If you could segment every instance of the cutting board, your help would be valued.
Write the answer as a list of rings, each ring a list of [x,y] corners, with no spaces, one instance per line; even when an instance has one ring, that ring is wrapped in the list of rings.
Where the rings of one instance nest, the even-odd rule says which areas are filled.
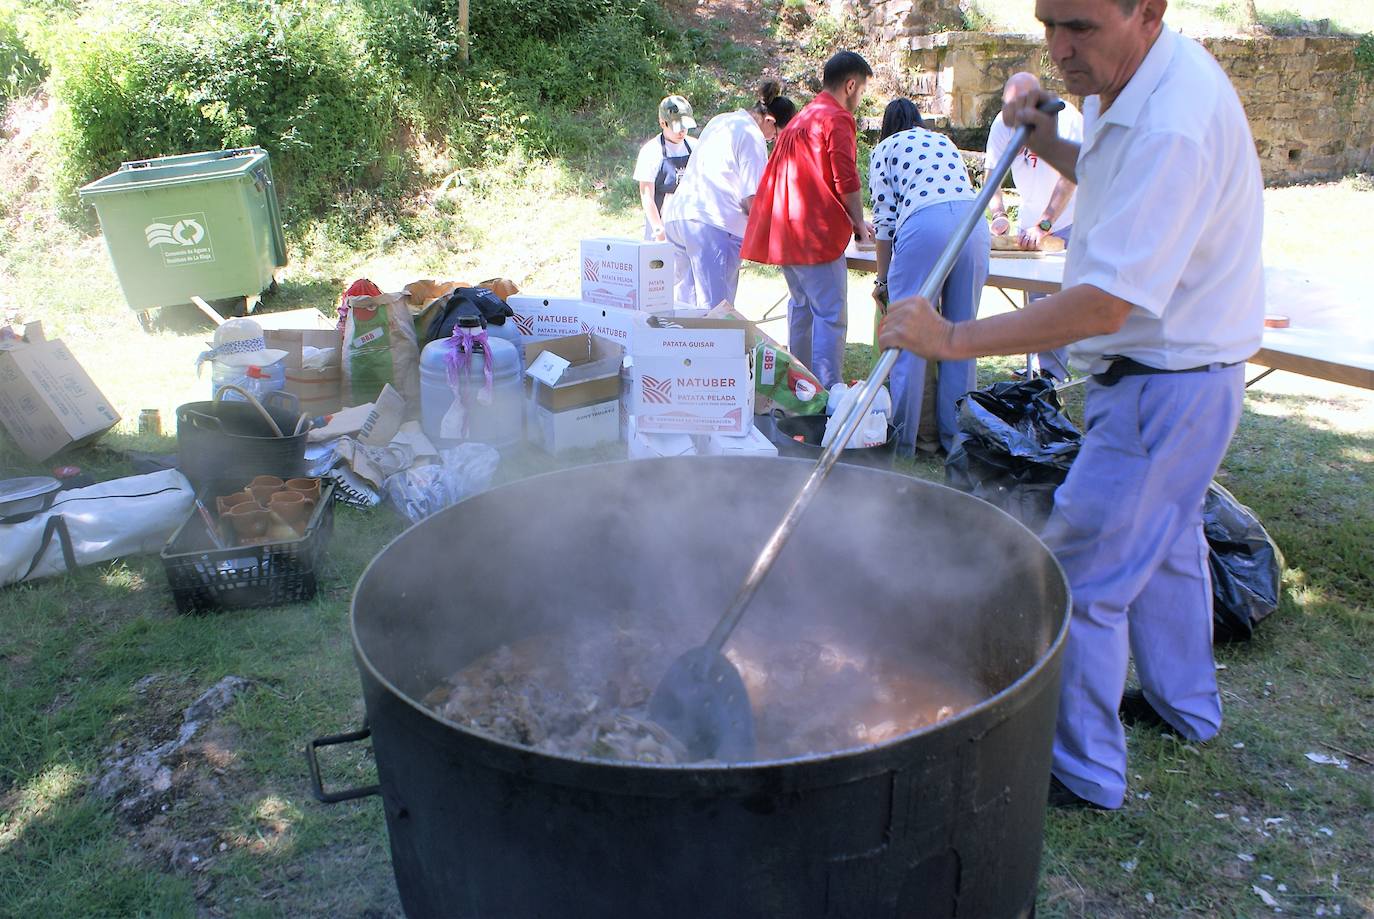
[[[1055,253],[1064,251],[1065,245],[1062,239],[1051,236],[1045,237],[1042,241],[1042,250],[1021,250],[1016,236],[992,236],[991,245],[992,255],[1000,258],[1005,257],[1038,258],[1047,253]]]

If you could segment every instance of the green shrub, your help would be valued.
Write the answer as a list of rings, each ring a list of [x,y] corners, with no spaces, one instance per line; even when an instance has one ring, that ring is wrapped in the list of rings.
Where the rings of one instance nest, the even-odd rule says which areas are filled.
[[[295,210],[317,210],[341,187],[381,181],[401,103],[394,75],[371,59],[361,38],[364,22],[350,7],[316,3],[282,4],[256,0],[222,0],[188,5],[169,0],[125,0],[99,17],[91,10],[62,27],[51,63],[58,108],[64,191],[101,174],[125,160],[259,143],[269,150],[287,202]]]
[[[662,94],[684,91],[705,114],[721,92],[697,62],[707,42],[692,43],[668,21],[655,0],[482,0],[471,7],[471,62],[462,63],[457,0],[204,0],[88,0],[75,12],[54,16],[39,55],[51,69],[59,111],[61,188],[70,204],[72,189],[132,159],[258,143],[269,150],[289,214],[321,213],[331,206],[355,211],[362,191],[395,198],[412,171],[413,138],[422,134],[456,167],[506,167],[525,158],[563,158],[589,164],[624,157],[624,146],[654,133],[654,107]],[[19,0],[61,6],[77,0]]]
[[[42,81],[46,74],[41,62],[28,45],[25,34],[27,24],[22,16],[24,9],[17,0],[0,0],[0,104],[13,97],[36,88]]]

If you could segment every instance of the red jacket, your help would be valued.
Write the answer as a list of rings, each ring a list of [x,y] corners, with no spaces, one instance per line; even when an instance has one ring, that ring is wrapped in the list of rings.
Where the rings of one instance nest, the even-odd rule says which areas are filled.
[[[856,119],[829,94],[822,91],[780,132],[752,205],[742,249],[742,258],[774,265],[806,265],[830,262],[841,257],[854,232],[841,196],[861,189],[856,163],[857,150]]]

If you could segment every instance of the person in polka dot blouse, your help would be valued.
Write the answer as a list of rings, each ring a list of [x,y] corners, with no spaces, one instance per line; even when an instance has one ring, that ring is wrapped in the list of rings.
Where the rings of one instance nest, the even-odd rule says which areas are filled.
[[[877,279],[874,296],[880,303],[915,295],[977,195],[957,148],[947,137],[926,128],[914,103],[905,98],[890,102],[884,116],[880,142],[872,152],[869,181],[877,250]],[[986,222],[979,222],[964,246],[942,290],[938,307],[946,318],[956,322],[974,319],[989,267],[990,236]],[[924,392],[926,360],[904,351],[890,375],[900,454],[908,456],[914,454]],[[956,400],[976,386],[975,361],[940,361],[937,370],[936,410],[941,448],[951,451],[957,432]]]

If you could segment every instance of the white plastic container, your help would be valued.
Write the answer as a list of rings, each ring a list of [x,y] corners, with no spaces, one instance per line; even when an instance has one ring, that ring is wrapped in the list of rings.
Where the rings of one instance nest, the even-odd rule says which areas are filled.
[[[271,392],[283,390],[285,386],[285,359],[263,366],[230,366],[217,361],[212,362],[212,399],[224,385],[233,385],[252,393],[260,402]],[[243,401],[241,396],[231,390],[224,394],[224,401]]]
[[[523,375],[519,351],[510,341],[489,334],[487,344],[493,360],[493,382],[490,402],[478,398],[485,384],[483,355],[480,350],[470,357],[467,370],[466,433],[462,431],[461,413],[450,414],[456,396],[449,380],[449,357],[458,345],[452,337],[435,340],[424,348],[420,359],[421,413],[422,427],[427,437],[440,449],[464,442],[480,442],[503,450],[519,445],[524,437]]]
[[[489,338],[498,338],[508,341],[517,348],[519,359],[519,366],[522,374],[526,366],[525,345],[524,338],[513,318],[507,318],[503,324],[488,323],[486,328]]]

